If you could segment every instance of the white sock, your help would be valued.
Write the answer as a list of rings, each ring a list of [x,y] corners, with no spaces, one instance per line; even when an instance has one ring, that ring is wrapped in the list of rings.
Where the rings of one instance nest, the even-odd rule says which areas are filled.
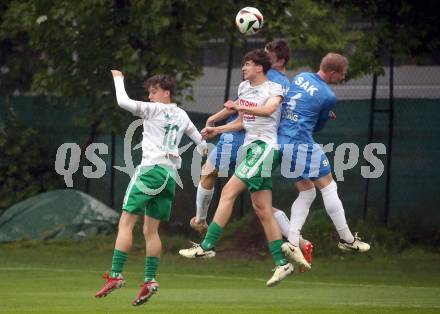
[[[276,211],[274,214],[274,216],[281,230],[282,235],[286,238],[288,237],[289,230],[290,224],[289,220],[286,214],[282,210],[276,209]]]
[[[354,238],[348,226],[346,221],[344,209],[341,201],[338,195],[337,190],[337,185],[335,181],[332,181],[329,185],[320,190],[322,195],[325,208],[333,223],[339,235],[339,237],[349,243],[353,243]]]
[[[196,221],[198,222],[201,220],[206,220],[208,209],[214,193],[214,187],[210,190],[203,188],[200,183],[199,183],[197,191],[196,202]]]
[[[299,247],[299,243],[301,230],[304,224],[309,212],[310,207],[314,200],[316,196],[316,191],[314,187],[312,189],[301,192],[293,203],[291,209],[291,215],[289,232],[288,239],[290,243],[294,245]]]

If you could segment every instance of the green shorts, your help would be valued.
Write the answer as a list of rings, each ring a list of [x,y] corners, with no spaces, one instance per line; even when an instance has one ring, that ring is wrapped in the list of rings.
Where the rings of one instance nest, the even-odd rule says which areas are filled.
[[[247,185],[248,189],[251,193],[262,190],[272,190],[272,171],[278,164],[279,155],[278,151],[263,141],[258,140],[248,144],[245,148],[245,158],[236,169],[234,174]]]
[[[156,165],[154,166],[138,166],[128,186],[122,207],[126,212],[139,215],[143,213],[147,216],[163,221],[168,221],[170,218],[171,210],[175,194],[175,170],[169,167]]]

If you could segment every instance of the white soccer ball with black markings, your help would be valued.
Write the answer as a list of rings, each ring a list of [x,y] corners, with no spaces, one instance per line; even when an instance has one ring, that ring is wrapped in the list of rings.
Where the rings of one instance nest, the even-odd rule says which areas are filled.
[[[245,7],[238,12],[236,16],[236,24],[239,31],[243,34],[248,35],[252,35],[258,32],[262,29],[264,21],[263,16],[259,10],[253,7]]]

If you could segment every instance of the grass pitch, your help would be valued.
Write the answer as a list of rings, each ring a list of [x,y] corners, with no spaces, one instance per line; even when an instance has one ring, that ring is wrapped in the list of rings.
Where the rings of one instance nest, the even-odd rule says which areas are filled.
[[[210,261],[187,260],[171,253],[165,254],[161,260],[158,279],[161,290],[144,306],[134,307],[129,304],[136,294],[142,281],[144,259],[142,250],[136,248],[130,255],[125,268],[126,286],[103,299],[95,299],[94,294],[105,281],[99,277],[110,268],[113,239],[103,238],[91,242],[71,243],[52,243],[48,244],[29,242],[0,245],[0,313],[129,313],[134,312],[167,313],[207,313],[212,314],[235,313],[336,313],[440,313],[440,255],[419,250],[408,251],[398,255],[374,254],[374,250],[366,255],[338,255],[331,257],[314,259],[311,272],[292,275],[275,288],[267,288],[264,283],[271,275],[272,262],[268,260],[234,260],[222,259],[222,252],[218,253],[218,259]]]

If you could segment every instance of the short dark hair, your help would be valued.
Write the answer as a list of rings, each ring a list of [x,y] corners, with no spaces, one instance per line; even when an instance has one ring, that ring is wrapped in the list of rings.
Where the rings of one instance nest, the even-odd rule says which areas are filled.
[[[279,40],[275,40],[270,42],[266,44],[265,49],[270,52],[274,52],[278,60],[282,59],[286,60],[284,64],[287,64],[290,59],[290,49],[286,40],[281,39]]]
[[[243,64],[248,61],[253,61],[255,64],[260,65],[263,67],[263,71],[265,75],[270,68],[271,68],[271,64],[270,57],[268,53],[262,49],[256,49],[249,52],[244,56],[243,60]]]
[[[146,79],[143,85],[145,89],[147,92],[150,87],[158,86],[162,89],[170,92],[170,98],[173,96],[176,84],[174,78],[171,77],[167,75],[163,75],[159,74],[150,77]]]

